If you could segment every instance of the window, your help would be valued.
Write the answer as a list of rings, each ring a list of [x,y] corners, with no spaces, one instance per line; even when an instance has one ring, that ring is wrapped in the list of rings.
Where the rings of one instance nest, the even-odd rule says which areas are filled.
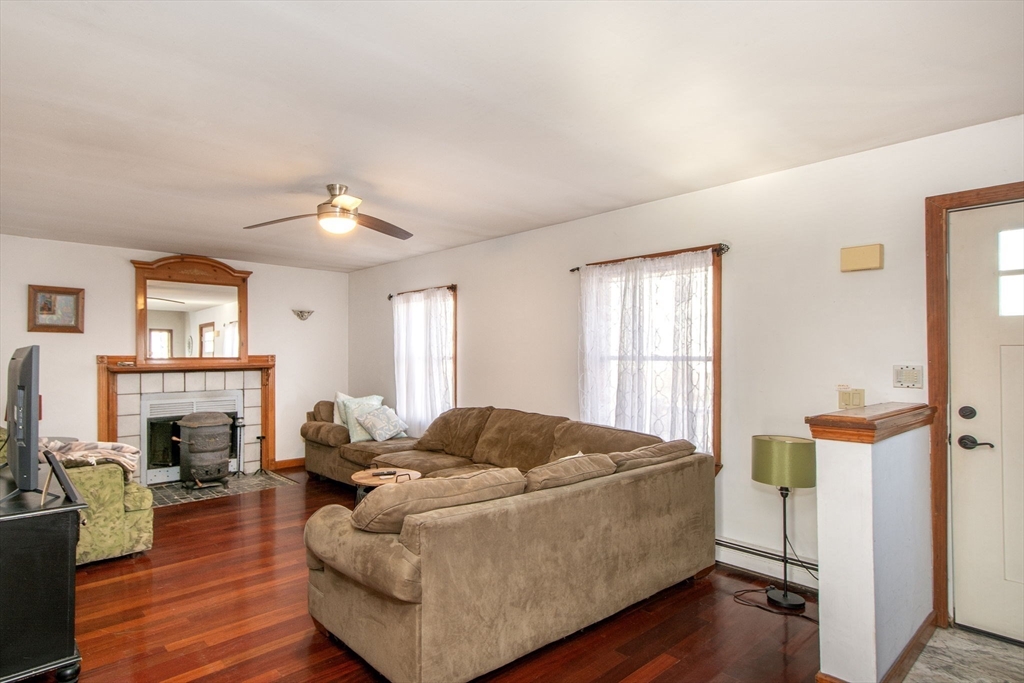
[[[200,357],[215,357],[215,330],[213,322],[199,324]]]
[[[396,398],[396,413],[409,425],[408,434],[421,435],[428,425],[441,413],[455,406],[455,337],[456,287],[452,286],[402,293],[393,297]]]
[[[1000,231],[998,237],[999,291],[999,316],[1019,316],[1024,315],[1024,228]]]
[[[171,329],[159,329],[153,328],[149,330],[149,358],[158,359],[167,359],[171,358],[173,343],[173,334]]]
[[[719,318],[721,255],[728,247],[720,246],[687,250],[657,257],[644,257],[583,267],[581,279],[581,361],[580,402],[581,420],[658,435],[665,440],[686,439],[695,444],[700,452],[712,453],[720,463]]]

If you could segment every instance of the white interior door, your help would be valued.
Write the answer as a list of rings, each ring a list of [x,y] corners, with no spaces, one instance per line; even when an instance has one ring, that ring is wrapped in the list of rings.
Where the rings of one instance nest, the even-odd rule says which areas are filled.
[[[1024,314],[1024,202],[954,212],[949,218],[951,496],[953,565],[953,610],[955,623],[1024,641]],[[968,436],[980,443],[974,448]]]

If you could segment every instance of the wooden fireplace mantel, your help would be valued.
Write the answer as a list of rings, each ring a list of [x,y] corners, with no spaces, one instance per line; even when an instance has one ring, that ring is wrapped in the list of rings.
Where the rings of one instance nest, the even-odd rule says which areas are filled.
[[[115,441],[117,436],[117,374],[134,374],[178,372],[207,372],[257,370],[261,372],[261,422],[264,438],[261,462],[261,467],[268,470],[276,469],[275,464],[275,373],[276,355],[256,356],[250,355],[244,362],[237,359],[177,359],[172,363],[149,363],[138,366],[136,356],[116,356],[98,355],[97,359],[98,377],[98,441]]]

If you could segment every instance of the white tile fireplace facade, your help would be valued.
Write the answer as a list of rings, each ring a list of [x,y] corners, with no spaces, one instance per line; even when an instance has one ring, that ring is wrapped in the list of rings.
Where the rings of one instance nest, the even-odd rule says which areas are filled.
[[[117,374],[116,379],[117,408],[116,431],[116,441],[142,448],[141,434],[146,427],[142,415],[143,395],[161,394],[163,398],[171,398],[176,393],[193,397],[208,393],[212,396],[222,396],[225,391],[241,390],[245,422],[243,467],[246,473],[251,473],[260,468],[260,452],[257,437],[262,434],[262,411],[261,370],[230,370],[226,371],[188,371],[131,373]]]

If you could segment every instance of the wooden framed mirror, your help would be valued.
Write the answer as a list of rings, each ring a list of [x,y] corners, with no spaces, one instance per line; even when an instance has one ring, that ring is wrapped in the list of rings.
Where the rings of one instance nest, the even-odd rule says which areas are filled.
[[[136,364],[141,365],[199,367],[212,361],[218,363],[248,360],[247,325],[247,279],[252,272],[237,270],[217,260],[195,255],[177,255],[148,262],[132,260],[136,270]]]

